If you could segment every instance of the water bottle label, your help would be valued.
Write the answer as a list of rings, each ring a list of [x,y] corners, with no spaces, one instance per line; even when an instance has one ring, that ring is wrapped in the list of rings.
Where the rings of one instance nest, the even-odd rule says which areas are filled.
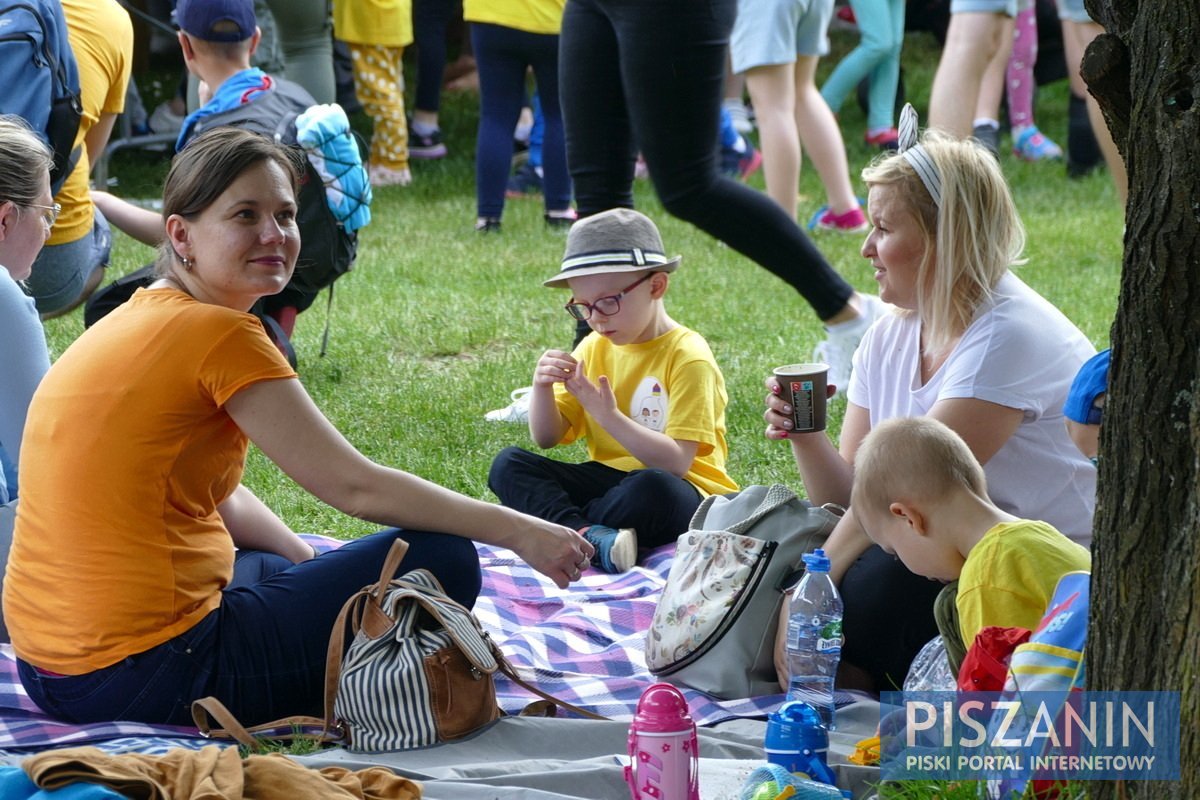
[[[821,627],[817,639],[816,648],[817,652],[835,652],[840,651],[842,639],[842,622],[839,618],[829,621]]]
[[[821,638],[816,641],[816,651],[820,653],[839,653],[841,648],[841,637],[831,639]]]

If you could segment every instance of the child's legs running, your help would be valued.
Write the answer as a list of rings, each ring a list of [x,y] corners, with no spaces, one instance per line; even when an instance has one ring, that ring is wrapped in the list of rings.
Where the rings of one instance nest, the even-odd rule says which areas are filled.
[[[890,26],[889,51],[876,65],[870,74],[869,80],[867,124],[868,133],[894,127],[905,22],[905,0],[887,0],[885,15]]]
[[[616,486],[584,507],[584,514],[595,522],[615,528],[634,528],[637,532],[640,546],[650,548],[673,542],[686,531],[701,501],[700,493],[688,482],[664,470],[656,469],[644,469],[631,472]]]
[[[850,183],[845,147],[837,121],[815,86],[815,73],[819,57],[815,55],[798,56],[795,66],[795,120],[800,139],[821,179],[831,210],[836,214],[843,214],[859,206]]]
[[[800,138],[796,125],[796,114],[792,62],[751,68],[745,72],[746,83],[755,112],[763,161],[763,167],[767,193],[790,217],[795,218],[801,162]]]
[[[478,129],[476,153],[477,215],[481,218],[499,219],[503,213],[505,193],[513,153],[513,133],[524,102],[529,38],[538,36],[502,26],[475,22],[470,24],[472,44],[480,80],[480,117]]]
[[[349,48],[354,69],[356,93],[366,112],[373,119],[374,127],[371,143],[370,163],[397,171],[408,170],[408,136],[404,100],[402,48],[350,43]]]
[[[593,461],[577,464],[557,461],[516,447],[508,447],[501,451],[493,461],[489,472],[488,486],[504,506],[577,530],[602,520],[590,518],[585,511],[585,506],[619,484],[629,474]]]
[[[893,53],[892,24],[890,10],[893,0],[851,0],[850,5],[854,12],[861,38],[859,44],[838,63],[821,89],[822,95],[834,113],[840,111],[846,97],[855,90],[863,78],[871,74],[878,64]]]
[[[1036,12],[1032,2],[1026,2],[1015,17],[1012,51],[1007,67],[1006,77],[1007,102],[1009,122],[1014,131],[1034,124],[1033,95],[1035,86],[1034,73],[1038,48]]]
[[[930,92],[928,127],[935,127],[960,138],[971,136],[973,118],[985,72],[994,55],[1001,46],[1007,17],[999,11],[964,11],[956,13],[952,11],[947,37]]]

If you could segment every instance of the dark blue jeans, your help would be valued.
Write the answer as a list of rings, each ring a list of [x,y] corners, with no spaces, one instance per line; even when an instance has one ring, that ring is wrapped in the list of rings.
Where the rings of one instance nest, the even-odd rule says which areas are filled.
[[[326,653],[333,624],[345,601],[361,588],[377,581],[387,552],[395,538],[403,538],[411,545],[399,572],[425,567],[433,572],[451,597],[470,608],[480,590],[481,578],[476,550],[471,540],[451,535],[389,529],[354,541],[314,559],[294,565],[281,558],[251,556],[237,561],[232,587],[224,590],[221,605],[188,631],[152,649],[128,657],[108,667],[78,676],[51,676],[18,659],[18,674],[32,701],[57,719],[78,723],[126,720],[156,724],[191,725],[190,701],[215,695],[245,724],[255,724],[291,715],[322,715]]]
[[[581,463],[560,462],[516,447],[507,447],[493,460],[489,475],[489,486],[505,506],[578,530],[586,525],[600,524],[615,528],[630,527],[636,529],[640,547],[653,547],[673,542],[686,530],[701,500],[700,493],[688,482],[662,469],[645,469],[626,472],[592,461]]]
[[[437,113],[440,106],[440,97],[447,53],[447,30],[454,11],[454,0],[414,0],[412,7],[412,19],[417,55],[417,76],[414,109]]]
[[[720,174],[717,144],[728,40],[737,9],[737,0],[567,0],[562,26],[559,70],[569,165],[579,213],[585,216],[615,207],[633,207],[632,185],[636,153],[640,148],[659,198],[668,212],[694,225],[773,272],[801,293],[822,321],[843,310],[853,291],[808,239],[795,221],[766,195]]]
[[[471,38],[480,80],[480,119],[478,128],[476,162],[477,212],[479,217],[498,218],[502,216],[513,151],[513,133],[526,99],[526,71],[529,66],[533,69],[544,120],[544,132],[542,148],[543,191],[546,210],[564,210],[570,206],[571,190],[567,169],[563,122],[559,96],[558,60],[559,36],[534,34],[502,26],[483,23],[470,23]]]

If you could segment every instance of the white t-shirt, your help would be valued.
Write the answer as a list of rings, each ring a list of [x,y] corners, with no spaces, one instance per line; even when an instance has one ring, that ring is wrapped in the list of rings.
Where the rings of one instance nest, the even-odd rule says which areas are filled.
[[[1062,408],[1069,388],[1080,366],[1096,352],[1093,346],[1065,315],[1009,272],[997,282],[993,298],[986,300],[948,358],[924,386],[920,381],[920,322],[916,314],[884,316],[872,326],[855,353],[847,400],[868,410],[872,427],[889,418],[926,415],[938,400],[974,398],[1021,410],[1024,416],[1016,432],[985,465],[989,494],[998,507],[1021,518],[1045,521],[1085,547],[1090,545],[1096,481],[1095,467],[1078,451],[1066,432]]]

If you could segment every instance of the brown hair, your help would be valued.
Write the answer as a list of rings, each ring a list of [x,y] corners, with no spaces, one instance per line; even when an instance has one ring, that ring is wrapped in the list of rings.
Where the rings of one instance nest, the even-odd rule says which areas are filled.
[[[303,173],[302,155],[259,134],[233,127],[223,127],[211,130],[197,137],[175,156],[164,184],[162,215],[164,222],[174,214],[189,220],[204,212],[239,177],[248,169],[265,161],[275,161],[289,178],[294,196],[298,195],[300,178]],[[155,270],[159,276],[167,275],[172,263],[180,259],[167,239],[160,247]]]

